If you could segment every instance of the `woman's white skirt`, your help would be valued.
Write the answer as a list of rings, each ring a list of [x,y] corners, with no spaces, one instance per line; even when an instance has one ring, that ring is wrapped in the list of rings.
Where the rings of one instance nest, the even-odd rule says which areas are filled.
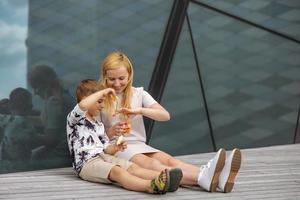
[[[158,150],[148,145],[141,141],[126,141],[127,143],[127,149],[126,149],[122,152],[117,152],[116,155],[117,157],[129,160],[135,155],[137,154],[150,153],[160,152],[160,150]]]

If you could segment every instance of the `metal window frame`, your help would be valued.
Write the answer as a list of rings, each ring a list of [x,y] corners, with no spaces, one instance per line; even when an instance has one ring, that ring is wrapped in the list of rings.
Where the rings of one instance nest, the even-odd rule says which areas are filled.
[[[299,106],[298,112],[297,119],[296,123],[294,136],[293,143],[295,144],[297,139],[299,124],[300,112],[300,108]]]
[[[164,33],[162,42],[159,51],[155,66],[152,75],[148,88],[149,93],[160,103],[163,93],[168,77],[174,55],[184,21],[186,11],[190,0],[174,0],[170,15],[167,24],[166,29]],[[144,118],[147,137],[146,143],[148,144],[151,137],[152,130],[154,125],[154,121],[147,118]]]

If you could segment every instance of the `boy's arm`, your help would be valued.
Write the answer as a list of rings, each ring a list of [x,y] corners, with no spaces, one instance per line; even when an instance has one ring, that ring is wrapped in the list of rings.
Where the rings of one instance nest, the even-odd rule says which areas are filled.
[[[79,106],[82,110],[86,111],[87,110],[95,103],[100,99],[107,95],[107,94],[111,94],[110,93],[115,95],[115,91],[111,88],[106,88],[106,89],[99,91],[96,92],[88,96],[82,100],[80,101]]]
[[[77,104],[69,114],[68,113],[67,120],[67,124],[68,126],[72,126],[81,120],[84,115],[85,115],[85,111],[82,110],[78,104]]]
[[[127,146],[126,142],[122,142],[121,144],[117,145],[118,144],[113,144],[109,145],[104,149],[104,153],[108,154],[113,155],[119,151],[124,151],[127,147]]]

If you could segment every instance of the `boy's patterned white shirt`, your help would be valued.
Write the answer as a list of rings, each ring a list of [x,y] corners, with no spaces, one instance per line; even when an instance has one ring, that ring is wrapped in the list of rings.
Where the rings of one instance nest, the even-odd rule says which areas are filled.
[[[94,122],[92,122],[85,117],[86,112],[80,109],[79,105],[77,104],[72,111],[68,114],[67,119],[67,138],[69,149],[71,156],[72,160],[72,164],[76,174],[79,175],[80,172],[84,164],[89,160],[105,152],[102,151],[109,145],[109,140],[105,132],[103,123],[97,120]]]

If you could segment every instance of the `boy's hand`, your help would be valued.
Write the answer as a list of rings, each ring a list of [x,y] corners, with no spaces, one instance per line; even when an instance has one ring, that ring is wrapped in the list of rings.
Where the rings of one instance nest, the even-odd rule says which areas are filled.
[[[120,145],[114,144],[108,146],[104,151],[104,152],[108,154],[113,155],[119,151],[123,151],[127,148],[127,144],[124,140]]]
[[[103,96],[107,96],[109,94],[116,95],[115,92],[115,90],[111,88],[107,88],[102,90]]]
[[[118,144],[115,144],[117,149],[119,149],[117,150],[122,152],[127,148],[127,144],[124,140],[122,141]]]

